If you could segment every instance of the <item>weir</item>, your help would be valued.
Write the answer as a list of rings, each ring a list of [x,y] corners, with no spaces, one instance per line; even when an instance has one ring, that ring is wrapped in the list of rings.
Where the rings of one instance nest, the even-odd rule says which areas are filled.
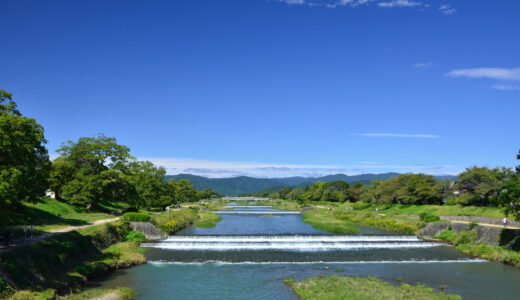
[[[268,210],[262,211],[248,211],[244,210],[242,211],[234,210],[230,210],[228,211],[213,211],[214,213],[221,214],[233,214],[254,215],[297,215],[301,213],[298,211],[272,211]]]
[[[265,250],[296,251],[326,251],[349,250],[374,249],[424,248],[433,247],[443,245],[439,243],[424,242],[412,236],[315,236],[311,235],[307,236],[252,236],[173,236],[163,241],[156,243],[145,243],[141,244],[142,247],[157,248],[173,250],[197,250],[218,251],[227,250],[231,251],[236,250],[248,251]]]

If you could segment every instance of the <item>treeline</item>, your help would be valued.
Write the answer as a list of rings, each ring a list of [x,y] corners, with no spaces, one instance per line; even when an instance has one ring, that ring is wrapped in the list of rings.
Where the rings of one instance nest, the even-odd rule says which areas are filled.
[[[438,180],[434,176],[422,174],[401,174],[395,177],[384,180],[375,180],[366,186],[358,183],[352,186],[341,180],[329,182],[319,182],[304,188],[284,188],[277,192],[268,195],[273,198],[297,201],[303,204],[319,201],[344,202],[362,202],[380,204],[391,204],[420,205],[424,204],[489,206],[504,207],[509,214],[520,215],[520,166],[515,173],[512,169],[503,168],[473,167],[467,169],[459,175],[458,180]],[[520,152],[517,158],[520,159]]]
[[[59,200],[82,208],[93,209],[102,207],[103,203],[112,202],[135,208],[147,208],[162,207],[176,203],[196,201],[221,196],[212,190],[197,191],[188,180],[172,180],[164,181],[165,169],[147,161],[139,161],[132,157],[128,147],[118,144],[115,138],[102,135],[95,137],[83,137],[75,141],[67,141],[57,152],[61,155],[51,163],[45,144],[44,128],[33,119],[25,117],[17,110],[17,104],[13,101],[10,93],[0,90],[0,209],[17,208],[24,201],[35,201],[45,194],[46,190],[51,189]]]

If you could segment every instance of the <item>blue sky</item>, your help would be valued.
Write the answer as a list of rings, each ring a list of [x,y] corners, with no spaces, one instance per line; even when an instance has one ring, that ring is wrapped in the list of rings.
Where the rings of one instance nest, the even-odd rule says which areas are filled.
[[[244,175],[263,177],[303,175],[312,176],[337,173],[424,172],[431,174],[454,174],[471,165],[514,166],[520,145],[520,1],[346,0],[150,1],[50,1],[0,0],[0,37],[0,87],[12,93],[24,115],[34,117],[44,126],[51,155],[65,141],[103,133],[130,147],[134,156],[165,166],[170,174],[185,172],[213,177]]]

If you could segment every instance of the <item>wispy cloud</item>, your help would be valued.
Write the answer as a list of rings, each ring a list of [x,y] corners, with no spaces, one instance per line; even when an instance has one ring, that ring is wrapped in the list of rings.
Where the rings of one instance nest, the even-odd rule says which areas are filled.
[[[456,9],[452,7],[448,4],[447,4],[439,6],[439,10],[440,12],[446,15],[450,15],[455,13],[456,11]]]
[[[520,86],[516,85],[500,84],[496,84],[491,88],[498,90],[508,91],[513,90],[520,90]]]
[[[411,7],[423,5],[419,2],[408,0],[393,0],[391,1],[384,2],[380,2],[379,1],[378,6],[383,7],[390,7],[388,8],[397,7]]]
[[[361,162],[351,165],[304,164],[267,163],[251,162],[221,161],[175,158],[143,158],[138,159],[150,161],[157,165],[162,166],[167,170],[167,174],[176,175],[174,174],[186,173],[213,178],[220,178],[240,176],[247,176],[264,178],[297,176],[312,177],[336,174],[340,173],[350,175],[354,175],[366,173],[380,173],[393,171],[397,172],[406,173],[411,172],[416,173],[421,172],[435,175],[444,174],[458,174],[463,169],[454,166],[444,165],[429,165],[415,164],[393,165],[377,164],[374,162]]]
[[[440,138],[440,136],[439,135],[425,134],[410,134],[390,133],[362,133],[358,134],[351,134],[356,136],[371,137],[382,137],[401,138]]]
[[[416,63],[414,66],[414,68],[421,69],[425,69],[430,68],[432,67],[432,63],[430,62],[422,62],[420,63]]]
[[[473,68],[469,69],[457,69],[445,74],[450,77],[458,78],[487,79],[499,81],[503,82],[520,81],[520,68],[510,68],[512,69],[504,68]],[[507,91],[518,90],[520,86],[510,84],[498,83],[494,85],[493,84],[492,88],[498,90]]]
[[[290,5],[301,5],[306,3],[305,0],[277,0],[280,2],[286,3]]]
[[[511,69],[503,68],[471,68],[469,69],[457,69],[453,70],[446,74],[447,76],[454,77],[479,78],[483,78],[499,80],[520,80],[520,68]]]

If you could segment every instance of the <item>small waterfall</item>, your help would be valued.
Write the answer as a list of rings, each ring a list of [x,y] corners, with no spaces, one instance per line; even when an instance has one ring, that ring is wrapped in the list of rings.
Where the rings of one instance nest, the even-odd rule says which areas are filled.
[[[221,214],[239,214],[260,215],[297,215],[301,213],[298,211],[274,211],[268,210],[260,211],[256,211],[250,210],[252,211],[242,210],[221,210],[219,211],[213,211],[214,213]]]
[[[335,236],[331,235],[283,236],[243,236],[239,235],[233,236],[216,236],[172,236],[167,239],[157,243],[144,243],[140,245],[144,247],[157,248],[175,250],[223,251],[248,251],[268,250],[291,251],[336,251],[349,250],[382,249],[419,248],[425,248],[438,246],[443,244],[422,241],[413,236]]]

